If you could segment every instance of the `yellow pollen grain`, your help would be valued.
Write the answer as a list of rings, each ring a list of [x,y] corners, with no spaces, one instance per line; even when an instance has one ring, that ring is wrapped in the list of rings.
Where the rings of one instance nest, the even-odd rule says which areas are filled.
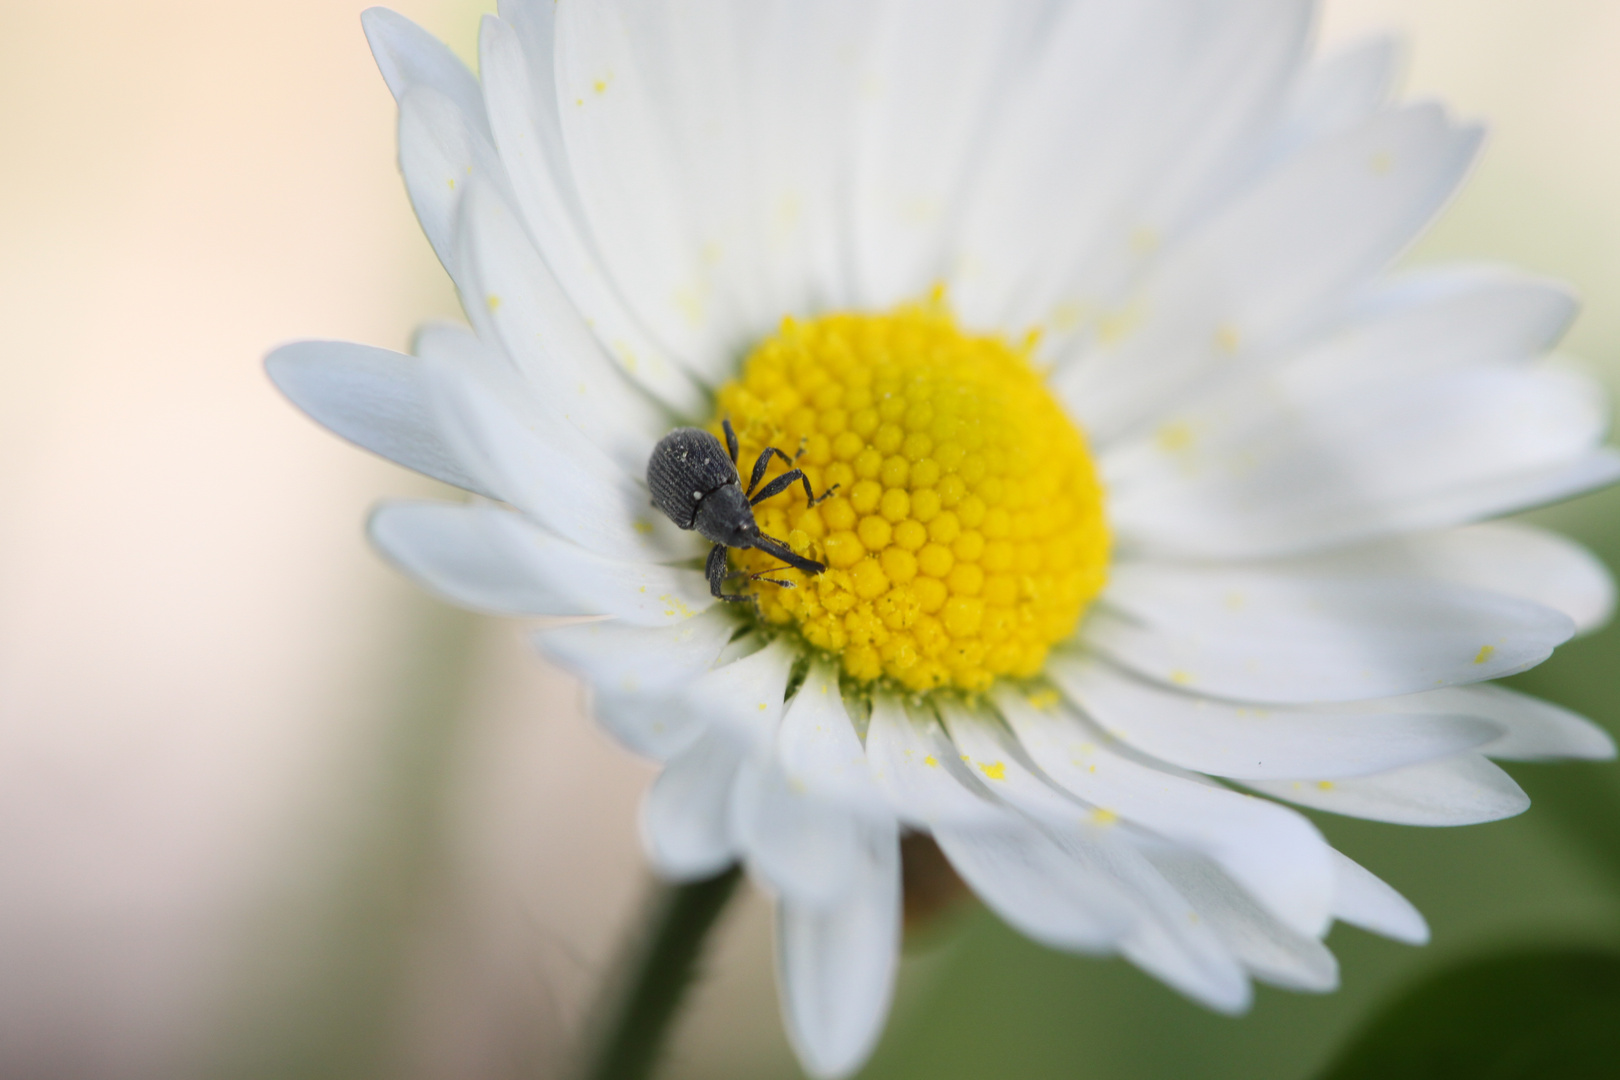
[[[1027,701],[1032,707],[1043,711],[1051,709],[1062,700],[1061,695],[1056,690],[1048,688],[1028,694]]]
[[[1074,300],[1065,300],[1056,304],[1051,311],[1047,321],[1051,329],[1064,333],[1071,332],[1079,327],[1086,313],[1086,305]]]
[[[1495,647],[1491,645],[1485,645],[1479,651],[1474,659],[1475,665],[1481,665],[1487,662],[1491,658],[1495,651]]]
[[[1115,311],[1104,312],[1097,319],[1096,332],[1099,342],[1105,346],[1110,346],[1118,343],[1130,335],[1142,321],[1145,314],[1143,308],[1138,305]]]
[[[1162,426],[1156,434],[1155,440],[1159,448],[1169,454],[1185,453],[1192,448],[1195,437],[1192,428],[1185,422],[1175,422]]]
[[[1004,762],[999,761],[991,763],[978,762],[978,766],[988,779],[1000,781],[1006,779],[1006,767]]]
[[[1015,345],[995,336],[966,334],[938,296],[882,315],[834,314],[804,321],[788,319],[748,355],[737,378],[719,389],[712,431],[729,417],[739,437],[744,477],[766,445],[802,455],[798,460],[817,495],[836,482],[838,493],[813,509],[798,484],[757,507],[760,526],[828,569],[812,578],[757,550],[732,551],[735,568],[795,583],[790,590],[760,579],[747,584],[765,622],[797,629],[813,648],[838,656],[847,676],[862,681],[888,680],[914,692],[949,687],[979,693],[1000,677],[1028,678],[1039,674],[1051,646],[1069,636],[1104,583],[1110,545],[1100,484],[1083,436],[1046,388],[1030,360],[1033,338]],[[788,466],[773,458],[765,479],[781,475]]]

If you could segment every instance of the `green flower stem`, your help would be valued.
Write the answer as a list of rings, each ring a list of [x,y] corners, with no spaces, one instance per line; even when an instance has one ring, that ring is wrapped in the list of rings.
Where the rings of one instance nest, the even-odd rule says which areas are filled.
[[[693,983],[705,940],[741,880],[741,868],[734,866],[714,878],[676,886],[658,885],[649,907],[651,914],[645,934],[632,942],[623,959],[618,979],[603,994],[594,1026],[590,1060],[581,1075],[584,1080],[642,1080],[650,1076],[687,988]]]

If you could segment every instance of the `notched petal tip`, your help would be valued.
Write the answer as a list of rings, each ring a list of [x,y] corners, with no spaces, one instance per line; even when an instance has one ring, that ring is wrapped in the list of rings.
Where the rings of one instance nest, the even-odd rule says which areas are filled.
[[[462,459],[443,439],[431,416],[430,393],[419,359],[376,347],[344,342],[304,341],[284,345],[266,356],[265,370],[272,383],[297,408],[332,433],[361,448],[430,477],[477,494],[491,496],[490,488],[475,477]]]

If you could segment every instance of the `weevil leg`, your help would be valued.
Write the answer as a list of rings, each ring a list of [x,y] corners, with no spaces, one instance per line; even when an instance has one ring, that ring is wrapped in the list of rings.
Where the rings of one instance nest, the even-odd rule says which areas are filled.
[[[754,505],[787,489],[796,481],[802,484],[809,506],[813,507],[826,500],[838,489],[839,485],[835,484],[820,496],[816,497],[808,479],[800,469],[795,468],[789,472],[780,475],[750,500],[750,504]]]
[[[731,462],[736,466],[739,458],[739,445],[738,440],[728,416],[721,421]]]
[[[801,470],[795,468],[790,471],[782,474],[774,479],[756,494],[750,498],[750,505],[755,505],[762,501],[782,492],[792,485],[796,481],[803,481],[808,490],[808,482]]]
[[[776,568],[772,570],[759,572],[749,575],[749,580],[754,581],[763,581],[774,584],[784,588],[796,588],[796,584],[791,581],[778,579],[766,576],[769,573],[776,572]]]
[[[772,448],[768,447],[759,455],[753,468],[750,480],[744,495],[751,495],[763,476],[771,460]]]
[[[835,483],[823,492],[820,496],[810,498],[809,503],[809,507],[815,507],[829,498],[837,491],[840,485]],[[807,479],[805,485],[808,495],[809,491],[809,484]]]
[[[727,548],[721,544],[717,544],[712,547],[706,562],[706,575],[713,597],[728,602],[748,602],[754,598],[745,594],[729,594],[724,591],[724,582],[729,575],[726,556]]]
[[[835,484],[830,487],[819,497],[815,496],[809,480],[800,469],[795,468],[774,479],[755,495],[752,483],[748,492],[751,496],[749,505],[755,505],[789,488],[796,481],[802,483],[809,507],[814,507],[829,498],[841,485]],[[763,468],[756,466],[755,473],[756,482]]]
[[[776,455],[791,468],[794,464],[794,459],[789,459],[783,451],[768,445],[761,453],[752,471],[750,482],[745,494],[751,494],[762,479],[771,459],[772,455]]]
[[[723,585],[726,575],[726,549],[724,545],[714,544],[707,558],[705,573],[711,589],[711,593],[716,599],[723,596]]]

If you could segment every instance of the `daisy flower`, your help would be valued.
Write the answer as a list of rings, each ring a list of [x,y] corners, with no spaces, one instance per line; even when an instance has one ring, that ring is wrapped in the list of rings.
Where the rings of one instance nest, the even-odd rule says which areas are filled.
[[[1392,47],[1381,41],[1315,60],[1312,0],[507,0],[481,27],[478,78],[414,24],[374,8],[364,26],[399,109],[400,167],[421,224],[458,289],[470,327],[428,325],[408,356],[356,344],[300,342],[270,356],[271,377],[298,406],[341,436],[477,497],[380,506],[369,533],[384,556],[443,598],[512,616],[598,616],[544,624],[535,644],[590,684],[595,717],[630,749],[664,764],[641,814],[648,858],[669,880],[704,880],[739,862],[774,896],[780,997],[790,1039],[811,1074],[841,1077],[865,1061],[887,1013],[901,924],[901,837],[926,833],[984,903],[1028,936],[1056,948],[1121,956],[1221,1012],[1245,1009],[1253,981],[1325,992],[1338,976],[1322,937],[1335,919],[1412,943],[1428,934],[1419,913],[1288,805],[1411,825],[1462,825],[1519,813],[1528,800],[1491,758],[1608,757],[1611,740],[1579,716],[1492,685],[1607,617],[1612,587],[1602,567],[1569,541],[1525,525],[1477,522],[1606,484],[1620,475],[1595,382],[1546,355],[1575,311],[1562,286],[1494,267],[1387,270],[1462,181],[1482,136],[1432,103],[1391,104]],[[720,549],[721,602],[704,574],[712,544],[653,506],[646,480],[655,445],[678,427],[717,456],[705,466],[767,494],[750,511],[775,548]]]

